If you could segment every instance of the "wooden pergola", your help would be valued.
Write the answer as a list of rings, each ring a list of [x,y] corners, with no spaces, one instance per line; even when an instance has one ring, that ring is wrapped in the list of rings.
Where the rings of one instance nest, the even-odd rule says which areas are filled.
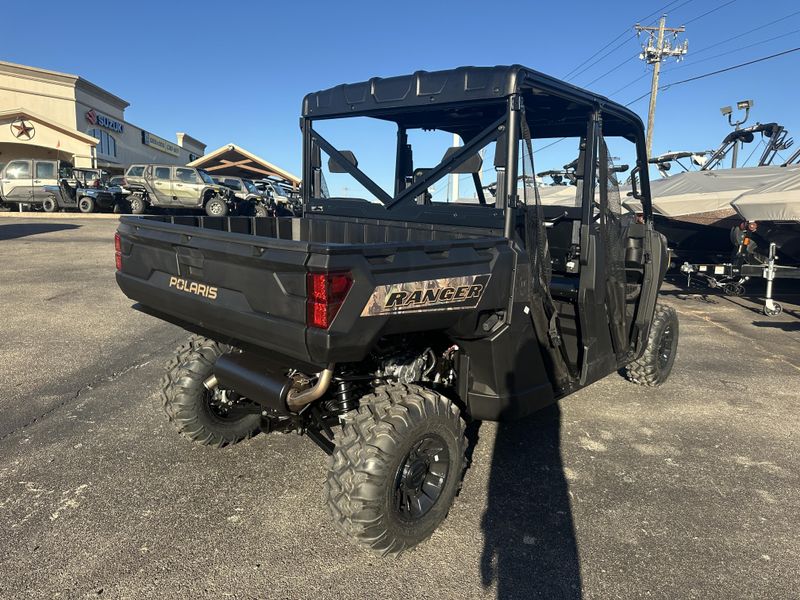
[[[226,175],[251,179],[259,179],[270,177],[284,180],[295,189],[299,188],[300,178],[234,144],[228,144],[187,164],[187,166],[204,169],[213,175]]]

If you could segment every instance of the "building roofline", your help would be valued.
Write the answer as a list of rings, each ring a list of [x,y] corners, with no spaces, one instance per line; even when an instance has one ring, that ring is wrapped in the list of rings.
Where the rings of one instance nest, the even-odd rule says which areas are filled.
[[[176,132],[176,136],[181,137],[179,136],[183,136],[184,141],[186,141],[204,149],[208,146],[201,141],[194,137],[184,132]]]
[[[131,105],[128,102],[95,84],[77,75],[50,70],[37,67],[4,61],[0,61],[0,72],[5,72],[15,75],[43,81],[57,82],[63,85],[73,85],[95,95],[99,96],[106,101],[122,110]]]
[[[228,151],[235,151],[251,160],[262,164],[277,174],[294,183],[300,183],[301,179],[295,175],[234,144],[229,143],[187,164],[187,166],[194,167],[201,167],[205,163]]]
[[[96,138],[81,132],[75,129],[72,129],[29,110],[20,107],[0,111],[0,119],[11,116],[22,115],[30,119],[46,125],[51,128],[62,132],[70,136],[92,145],[96,146],[99,142]]]

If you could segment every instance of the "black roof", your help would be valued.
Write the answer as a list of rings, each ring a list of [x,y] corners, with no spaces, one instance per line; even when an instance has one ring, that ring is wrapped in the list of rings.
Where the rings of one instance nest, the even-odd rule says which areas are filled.
[[[384,78],[376,77],[364,82],[343,84],[306,95],[303,102],[303,116],[315,119],[362,115],[393,121],[406,127],[431,127],[468,135],[473,126],[460,126],[459,118],[465,121],[477,111],[487,118],[501,116],[505,109],[504,99],[516,92],[523,93],[529,122],[536,137],[585,134],[586,108],[601,107],[604,113],[604,131],[613,135],[627,135],[636,130],[643,131],[643,124],[636,113],[604,97],[520,65],[489,67],[464,67],[434,72],[418,71],[409,75]],[[572,123],[575,131],[570,131]]]

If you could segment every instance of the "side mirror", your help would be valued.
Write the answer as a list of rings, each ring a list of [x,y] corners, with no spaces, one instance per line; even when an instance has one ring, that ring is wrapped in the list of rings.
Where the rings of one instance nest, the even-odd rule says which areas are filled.
[[[483,159],[478,153],[470,157],[464,162],[454,169],[450,171],[450,173],[457,174],[464,174],[481,173]],[[462,149],[461,147],[450,147],[446,152],[441,162],[448,160],[451,156]]]
[[[333,157],[330,157],[328,161],[328,168],[330,173],[348,173]],[[358,162],[353,152],[348,150],[339,150],[340,154],[349,162],[356,167],[358,166]]]

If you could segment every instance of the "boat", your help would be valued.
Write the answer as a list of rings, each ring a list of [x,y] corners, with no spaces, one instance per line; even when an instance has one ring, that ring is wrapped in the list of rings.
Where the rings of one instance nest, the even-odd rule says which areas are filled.
[[[732,243],[732,230],[742,222],[742,218],[730,203],[746,193],[778,181],[787,173],[783,167],[772,165],[779,151],[788,148],[792,143],[784,127],[776,123],[765,123],[734,131],[725,137],[717,149],[710,152],[673,152],[653,158],[649,162],[657,166],[662,175],[669,171],[672,161],[678,162],[684,171],[651,182],[652,203],[656,228],[667,237],[670,247],[678,262],[707,263],[722,262],[730,258],[735,249]],[[765,139],[765,147],[756,166],[741,168],[719,168],[736,144],[753,142],[758,133]],[[641,210],[638,201],[627,200],[622,204],[634,213]],[[694,164],[701,167],[697,170],[690,170],[680,162],[680,158],[690,158]]]
[[[767,254],[770,242],[776,244],[780,264],[786,266],[800,266],[800,165],[788,165],[777,168],[784,172],[771,182],[750,191],[744,192],[730,203],[739,218],[749,224],[750,237],[758,244],[756,250],[763,255]]]

